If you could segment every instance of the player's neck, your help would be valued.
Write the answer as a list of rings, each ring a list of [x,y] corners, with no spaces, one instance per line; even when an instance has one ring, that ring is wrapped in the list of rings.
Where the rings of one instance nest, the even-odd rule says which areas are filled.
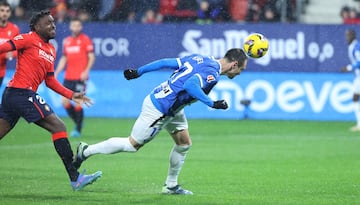
[[[76,38],[76,37],[80,36],[81,33],[72,33],[72,37]]]
[[[2,27],[6,27],[8,23],[8,21],[0,21],[0,26]]]
[[[227,60],[226,61],[223,57],[222,59],[219,59],[218,61],[220,65],[220,74],[222,75],[226,73],[228,69]]]
[[[50,39],[44,37],[38,33],[36,33],[39,38],[45,42],[48,43]]]

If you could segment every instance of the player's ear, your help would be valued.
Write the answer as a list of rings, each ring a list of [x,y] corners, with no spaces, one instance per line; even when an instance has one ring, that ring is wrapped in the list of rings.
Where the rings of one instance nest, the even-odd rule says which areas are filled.
[[[34,26],[35,30],[35,31],[39,30],[39,26],[40,28],[39,23],[38,23]]]
[[[233,61],[233,64],[231,70],[236,69],[238,66],[238,61]]]

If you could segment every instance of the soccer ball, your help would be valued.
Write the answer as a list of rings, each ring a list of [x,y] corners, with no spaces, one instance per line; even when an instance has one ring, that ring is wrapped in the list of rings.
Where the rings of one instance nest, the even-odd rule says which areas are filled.
[[[256,58],[260,58],[266,54],[268,50],[268,40],[261,34],[257,33],[253,33],[246,37],[243,46],[245,52],[249,57]]]

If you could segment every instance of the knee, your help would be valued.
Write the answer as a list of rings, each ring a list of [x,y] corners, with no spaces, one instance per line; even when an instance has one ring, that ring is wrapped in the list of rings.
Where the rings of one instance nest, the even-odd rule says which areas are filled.
[[[57,130],[62,131],[66,131],[66,127],[63,121],[59,120],[56,125],[57,129]]]
[[[50,126],[50,132],[54,133],[59,132],[64,132],[62,131],[66,132],[66,128],[65,124],[62,120],[54,118],[56,119],[53,120],[53,124],[54,125]]]
[[[190,149],[192,145],[190,144],[186,145],[175,145],[174,149],[176,152],[186,154]]]

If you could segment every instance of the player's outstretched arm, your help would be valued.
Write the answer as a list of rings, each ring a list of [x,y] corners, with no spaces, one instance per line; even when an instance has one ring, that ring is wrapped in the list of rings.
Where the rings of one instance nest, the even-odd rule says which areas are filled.
[[[226,109],[229,107],[228,106],[225,100],[222,100],[214,101],[205,94],[201,87],[199,78],[195,75],[191,77],[184,83],[183,87],[190,95],[198,100],[199,100],[210,107],[214,108],[215,109]]]
[[[74,92],[65,87],[55,79],[54,74],[53,72],[49,72],[45,80],[46,85],[53,90],[63,96],[74,101],[75,102],[80,104],[84,104],[89,107],[90,106],[93,104],[92,100],[86,96],[85,97],[85,93],[81,92]]]
[[[0,45],[0,53],[3,53],[16,50],[16,48],[14,44],[11,40],[8,41]]]
[[[128,80],[134,79],[139,77],[143,74],[149,72],[159,70],[165,68],[174,69],[178,69],[179,67],[179,62],[178,64],[177,58],[167,58],[163,59],[157,60],[140,67],[141,68],[135,69],[126,69],[124,72],[124,77]]]

